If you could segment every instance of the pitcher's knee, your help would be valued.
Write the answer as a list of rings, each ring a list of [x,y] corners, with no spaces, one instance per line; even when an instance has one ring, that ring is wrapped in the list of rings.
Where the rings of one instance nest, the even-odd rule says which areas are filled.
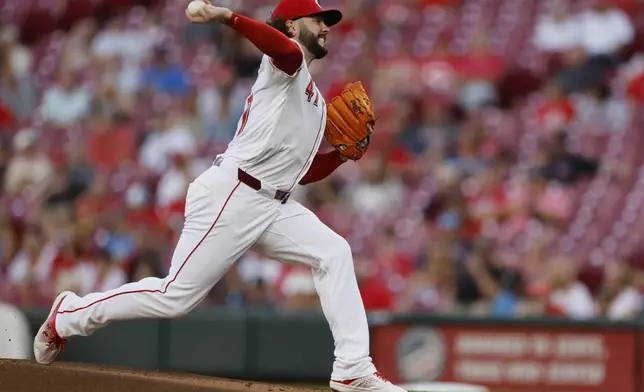
[[[195,307],[190,303],[183,300],[177,299],[173,299],[169,301],[166,301],[164,305],[163,314],[165,318],[179,318],[184,316],[188,314]]]
[[[191,290],[171,288],[169,287],[165,294],[163,296],[163,313],[166,318],[176,318],[183,317],[195,308],[200,301],[200,297],[195,291]]]
[[[328,264],[331,266],[338,264],[342,265],[346,264],[352,266],[353,266],[353,259],[352,252],[351,248],[349,244],[345,239],[338,235],[334,240],[325,246],[325,255],[323,258],[323,264]]]

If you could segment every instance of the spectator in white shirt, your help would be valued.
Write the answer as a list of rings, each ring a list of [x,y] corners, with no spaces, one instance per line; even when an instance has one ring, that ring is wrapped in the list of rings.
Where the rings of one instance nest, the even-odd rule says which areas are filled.
[[[551,260],[549,267],[549,280],[551,291],[548,300],[548,305],[550,312],[557,315],[561,315],[574,319],[586,319],[594,317],[594,302],[591,293],[585,284],[578,280],[576,267],[573,261],[563,257],[558,257]]]
[[[124,17],[117,17],[108,24],[107,28],[99,32],[92,44],[92,51],[95,56],[102,60],[119,57],[128,65],[138,65],[150,52],[157,38],[144,29],[127,29],[125,23]]]
[[[223,74],[224,80],[219,83],[215,84],[213,79],[208,85],[200,82],[200,88],[197,93],[197,111],[200,118],[204,122],[205,133],[209,139],[219,142],[223,142],[228,143],[233,137],[236,130],[238,121],[244,109],[247,92],[247,87],[242,83],[238,83],[237,77],[231,72],[225,72],[217,71]]]
[[[62,47],[61,64],[63,68],[78,72],[83,71],[84,68],[90,66],[91,62],[91,53],[90,48],[92,43],[92,39],[98,30],[98,26],[95,20],[91,19],[83,19],[78,21],[72,26]]]
[[[195,134],[183,122],[180,113],[169,113],[167,117],[156,122],[156,129],[147,136],[140,150],[140,163],[147,169],[159,175],[169,168],[172,154],[187,154],[191,155],[195,153],[197,148],[197,140]]]
[[[582,27],[578,18],[569,14],[568,5],[565,0],[557,0],[553,6],[551,14],[542,17],[537,23],[533,39],[536,47],[545,52],[562,52],[580,45],[582,41]]]
[[[51,243],[46,243],[46,239],[40,227],[35,226],[31,226],[26,229],[24,236],[22,247],[10,262],[7,271],[9,283],[14,285],[18,291],[22,301],[28,303],[38,296],[39,291],[44,292],[50,283],[55,260],[59,250],[55,244]]]
[[[17,152],[10,160],[7,167],[4,180],[4,187],[7,194],[12,196],[23,195],[33,198],[41,196],[47,189],[51,182],[54,170],[53,166],[48,156],[44,153],[40,151],[36,143],[38,137],[35,131],[26,127],[14,136],[13,143],[14,150]]]
[[[603,316],[612,319],[626,319],[635,317],[642,311],[644,303],[642,295],[633,284],[633,270],[625,261],[615,261],[605,264],[603,284],[596,302],[596,311],[598,316]]]
[[[142,62],[150,55],[152,49],[164,36],[165,30],[149,18],[144,15],[132,26],[127,26],[123,17],[116,18],[103,30],[94,39],[92,47],[92,53],[102,63],[110,66],[115,89],[124,94],[136,93],[140,87],[141,76],[140,74]]]
[[[205,162],[195,159],[190,155],[179,152],[175,153],[171,151],[170,159],[171,165],[169,169],[163,173],[158,185],[156,195],[157,206],[162,207],[168,207],[175,203],[185,201],[185,196],[189,185],[193,180],[206,170],[209,166]]]
[[[310,269],[298,266],[292,269],[283,280],[280,287],[282,294],[284,298],[281,304],[284,310],[295,311],[301,310],[304,311],[319,308],[319,301],[316,294],[313,278]]]
[[[16,26],[7,26],[0,31],[0,52],[2,59],[0,59],[0,102],[10,108],[14,115],[21,119],[26,118],[32,114],[37,104],[37,96],[32,76],[33,55],[30,49],[22,44],[19,39]]]
[[[591,59],[597,61],[598,59],[607,65],[611,65],[622,49],[633,41],[635,36],[634,26],[628,16],[620,9],[611,5],[607,0],[599,0],[595,7],[584,12],[580,17],[582,28],[582,45]]]
[[[66,126],[73,125],[89,113],[91,102],[91,96],[89,91],[85,88],[77,83],[75,76],[68,71],[64,70],[59,74],[58,83],[46,91],[43,98],[42,113],[44,121],[60,126]]]
[[[108,252],[101,249],[93,259],[79,261],[74,268],[67,272],[69,275],[64,283],[72,287],[76,287],[78,295],[86,295],[93,292],[102,292],[112,290],[128,282],[125,273],[121,266],[114,262]],[[59,287],[59,290],[70,288]]]
[[[21,42],[20,31],[16,25],[9,25],[2,28],[0,32],[0,45],[5,47],[8,54],[7,61],[13,75],[18,79],[28,77],[33,70],[34,56],[30,48],[26,46]]]
[[[404,186],[401,180],[397,176],[393,175],[385,157],[380,154],[367,159],[365,163],[361,168],[364,180],[358,183],[350,192],[350,202],[355,211],[366,216],[380,216],[397,210],[403,201],[404,191]]]

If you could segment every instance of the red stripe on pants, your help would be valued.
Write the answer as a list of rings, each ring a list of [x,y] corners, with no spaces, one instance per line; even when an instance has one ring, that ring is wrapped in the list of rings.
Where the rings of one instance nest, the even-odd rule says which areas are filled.
[[[225,201],[215,220],[206,233],[188,255],[181,265],[174,276],[165,286],[162,291],[158,289],[152,290],[140,290],[128,291],[114,294],[105,298],[93,302],[83,307],[72,310],[58,311],[57,314],[67,314],[86,309],[99,303],[115,297],[127,294],[144,293],[156,293],[165,294],[168,288],[177,278],[179,274],[190,258],[203,242],[211,232],[215,226],[232,196],[241,183],[239,180],[235,187],[234,187]]]

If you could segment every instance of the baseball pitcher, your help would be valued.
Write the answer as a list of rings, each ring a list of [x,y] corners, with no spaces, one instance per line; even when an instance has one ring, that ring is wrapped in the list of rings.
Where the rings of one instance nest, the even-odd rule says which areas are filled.
[[[327,55],[325,44],[331,27],[341,21],[341,11],[323,9],[316,0],[280,0],[268,25],[206,2],[196,13],[185,12],[188,20],[194,23],[223,23],[249,39],[264,54],[235,135],[225,152],[217,156],[212,166],[189,185],[186,198],[184,227],[172,257],[169,273],[164,279],[147,278],[107,292],[95,293],[80,297],[71,292],[62,292],[54,301],[48,319],[35,336],[34,351],[37,362],[50,364],[64,346],[65,340],[75,336],[86,336],[114,321],[147,318],[175,318],[185,315],[198,305],[236,260],[253,246],[269,258],[289,263],[301,263],[311,267],[316,290],[335,341],[335,357],[330,387],[338,392],[378,391],[405,392],[379,375],[370,357],[367,318],[356,280],[351,250],[347,242],[324,224],[309,210],[289,197],[295,186],[322,180],[348,160],[358,161],[367,150],[375,121],[370,101],[360,81],[347,85],[341,95],[326,103],[309,72],[310,63]],[[330,153],[317,152],[324,137],[335,147]]]

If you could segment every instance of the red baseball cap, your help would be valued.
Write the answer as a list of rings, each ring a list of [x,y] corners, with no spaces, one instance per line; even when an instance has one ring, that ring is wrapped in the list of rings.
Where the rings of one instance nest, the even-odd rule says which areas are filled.
[[[272,14],[273,19],[278,18],[285,20],[293,20],[304,17],[317,15],[321,15],[324,19],[325,24],[330,27],[340,22],[342,18],[342,14],[339,10],[333,9],[323,9],[318,2],[318,0],[281,0],[275,9]]]

